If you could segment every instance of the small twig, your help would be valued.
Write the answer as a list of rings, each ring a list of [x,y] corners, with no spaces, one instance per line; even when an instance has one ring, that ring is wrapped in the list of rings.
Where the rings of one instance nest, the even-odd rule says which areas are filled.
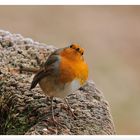
[[[24,67],[21,65],[19,69],[20,73],[24,72],[22,71],[27,72],[36,73],[41,69],[37,68],[25,67]]]
[[[41,61],[37,55],[36,58],[35,58],[37,62],[38,65],[41,66]]]

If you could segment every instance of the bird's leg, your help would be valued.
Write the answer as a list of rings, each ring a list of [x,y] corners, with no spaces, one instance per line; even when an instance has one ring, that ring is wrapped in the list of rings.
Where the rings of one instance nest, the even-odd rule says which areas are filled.
[[[65,97],[64,101],[65,101],[67,105],[69,110],[70,110],[70,112],[75,119],[76,119],[76,117],[72,110],[72,109],[69,104],[67,99]]]
[[[53,103],[53,95],[51,98],[51,108],[52,118],[55,125],[56,125],[57,121],[55,120],[54,116]]]
[[[53,103],[53,96],[49,98],[51,98],[51,109],[53,122],[56,127],[59,126],[66,128],[66,127],[59,123],[55,120],[54,116]]]

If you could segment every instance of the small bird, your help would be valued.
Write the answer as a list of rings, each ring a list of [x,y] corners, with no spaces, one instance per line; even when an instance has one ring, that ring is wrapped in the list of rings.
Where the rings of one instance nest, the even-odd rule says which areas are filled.
[[[31,89],[35,88],[36,85],[39,84],[45,95],[49,96],[51,99],[51,104],[52,118],[55,124],[56,123],[57,123],[54,117],[53,104],[53,97],[56,97],[64,99],[69,109],[73,116],[74,116],[74,114],[67,100],[66,101],[66,96],[72,93],[80,88],[86,81],[88,77],[88,66],[84,60],[83,56],[84,52],[84,49],[82,48],[77,44],[72,44],[69,46],[64,48],[58,49],[51,54],[48,58],[43,67],[34,77],[30,88]]]

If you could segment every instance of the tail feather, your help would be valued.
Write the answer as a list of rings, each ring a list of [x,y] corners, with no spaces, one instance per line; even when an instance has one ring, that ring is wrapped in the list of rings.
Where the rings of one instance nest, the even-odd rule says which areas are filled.
[[[46,72],[45,73],[43,69],[42,71],[38,72],[34,77],[30,87],[30,90],[36,87],[36,86],[40,80],[44,78],[44,77],[48,75]]]

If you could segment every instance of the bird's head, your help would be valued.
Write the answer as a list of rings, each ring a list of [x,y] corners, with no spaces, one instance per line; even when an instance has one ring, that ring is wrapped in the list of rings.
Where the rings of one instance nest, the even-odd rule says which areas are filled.
[[[73,60],[75,59],[76,60],[77,59],[81,60],[79,59],[83,60],[84,49],[80,47],[81,46],[75,43],[74,43],[69,46],[63,49],[63,50],[61,54],[61,55]]]

